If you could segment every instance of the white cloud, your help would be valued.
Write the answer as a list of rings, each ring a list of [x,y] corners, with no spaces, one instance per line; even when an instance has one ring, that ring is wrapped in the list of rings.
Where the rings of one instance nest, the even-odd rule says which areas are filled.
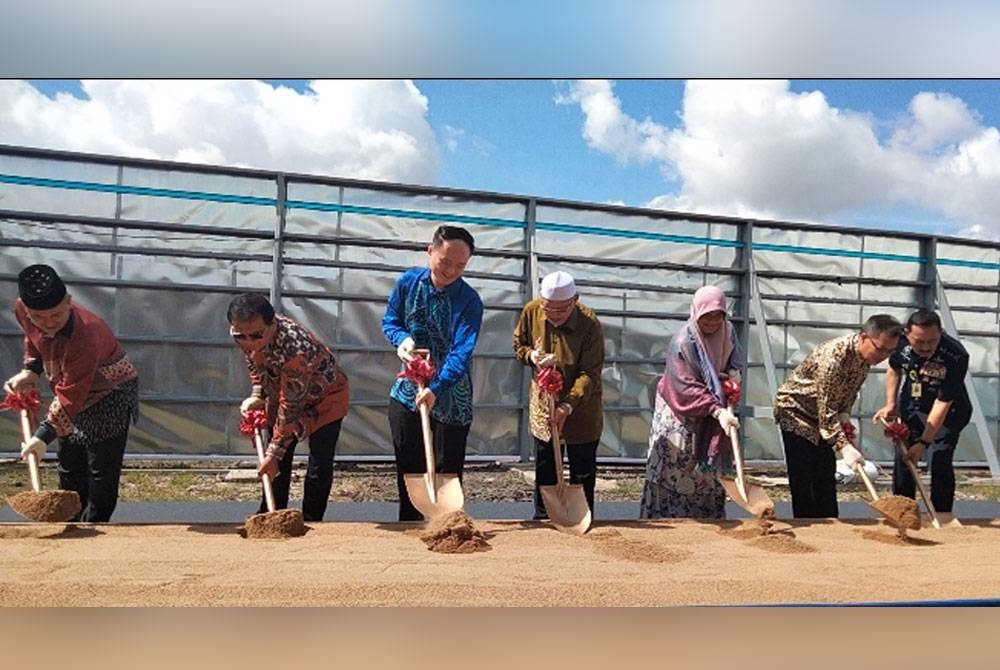
[[[1000,131],[981,125],[978,114],[957,97],[937,92],[916,95],[886,142],[879,142],[871,115],[832,107],[820,91],[793,93],[787,81],[691,81],[686,84],[680,124],[671,128],[648,118],[638,122],[624,113],[609,81],[571,83],[568,92],[556,97],[560,104],[578,104],[585,116],[581,134],[591,148],[611,155],[619,163],[656,161],[667,180],[678,180],[680,191],[651,199],[649,207],[755,217],[836,223],[839,215],[897,207],[920,207],[949,217],[955,230],[978,231],[982,237],[1000,230]]]
[[[257,81],[100,80],[82,82],[85,100],[61,93],[51,100],[25,81],[0,81],[0,143],[141,157],[221,164],[364,179],[425,183],[436,182],[440,157],[427,116],[428,101],[409,81],[312,81],[306,93]]]
[[[912,99],[909,108],[910,115],[897,129],[890,142],[893,146],[917,151],[931,151],[943,146],[950,145],[977,134],[979,130],[978,116],[971,111],[963,101],[947,93],[920,92]]]
[[[653,160],[667,157],[663,143],[667,130],[648,119],[639,122],[632,119],[622,112],[618,98],[614,96],[611,83],[603,80],[586,80],[573,83],[568,93],[556,95],[555,100],[558,104],[579,104],[585,115],[583,135],[592,148],[611,154],[623,165],[633,160],[643,163]]]
[[[454,127],[446,124],[443,128],[445,136],[445,146],[448,151],[452,153],[456,152],[458,148],[459,140],[465,133],[464,129]]]

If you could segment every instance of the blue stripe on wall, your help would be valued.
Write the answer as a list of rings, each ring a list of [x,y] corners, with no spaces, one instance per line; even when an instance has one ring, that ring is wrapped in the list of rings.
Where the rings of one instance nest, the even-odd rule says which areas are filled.
[[[219,193],[145,187],[30,177],[0,174],[0,183],[148,196],[277,207],[277,199]],[[286,207],[290,209],[342,212],[346,213],[517,228],[522,230],[527,224],[521,220],[359,206],[296,200],[286,200]],[[738,248],[745,246],[741,241],[640,231],[613,229],[552,222],[536,222],[536,229],[558,232],[660,241],[664,242]],[[913,263],[926,263],[927,259],[919,256],[788,245],[754,243],[754,251],[770,251]],[[1000,271],[1000,263],[944,258],[937,258],[937,264]]]
[[[153,188],[111,184],[105,184],[76,181],[24,177],[0,174],[0,183],[102,192],[120,193],[137,195],[245,204],[276,206],[277,202],[276,198],[267,198],[216,193]]]

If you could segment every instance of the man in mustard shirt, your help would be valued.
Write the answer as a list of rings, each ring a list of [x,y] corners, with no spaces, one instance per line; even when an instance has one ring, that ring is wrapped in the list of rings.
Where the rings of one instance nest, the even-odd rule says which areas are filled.
[[[536,370],[547,367],[557,367],[565,381],[560,395],[556,400],[554,422],[566,443],[570,469],[570,483],[583,485],[586,499],[593,515],[596,477],[596,454],[603,428],[602,373],[605,353],[602,327],[594,312],[580,302],[573,277],[566,272],[558,271],[545,276],[541,282],[540,298],[527,303],[522,310],[519,321],[513,333],[513,349],[518,360]],[[529,417],[536,450],[535,519],[548,518],[537,487],[556,484],[556,468],[563,465],[555,463],[548,407],[533,378],[530,394]]]

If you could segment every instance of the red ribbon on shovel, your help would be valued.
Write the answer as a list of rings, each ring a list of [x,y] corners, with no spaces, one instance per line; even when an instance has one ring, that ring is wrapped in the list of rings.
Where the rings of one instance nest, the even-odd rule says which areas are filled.
[[[436,371],[431,361],[421,356],[416,356],[405,364],[404,370],[399,373],[396,377],[407,379],[421,387],[425,386],[434,378]]]
[[[36,389],[32,388],[27,391],[7,394],[4,400],[0,405],[0,411],[5,410],[12,410],[18,412],[25,410],[29,412],[33,424],[37,423],[37,418],[38,410],[41,404],[41,399]]]
[[[536,379],[536,383],[541,394],[546,395],[556,396],[561,393],[564,383],[562,375],[556,368],[551,367],[544,368],[538,372]]]
[[[884,431],[884,435],[892,440],[896,440],[904,444],[904,445],[908,443],[910,432],[908,427],[905,423],[898,421],[891,424],[887,425]]]
[[[844,434],[847,438],[852,444],[856,444],[856,431],[855,427],[851,421],[845,421],[841,423],[841,427]]]
[[[739,405],[741,394],[741,386],[735,379],[727,379],[722,381],[722,389],[726,397],[728,407],[735,407]]]
[[[268,422],[266,412],[262,410],[256,409],[247,412],[241,416],[239,429],[242,434],[252,437],[257,429],[262,430],[268,428]]]

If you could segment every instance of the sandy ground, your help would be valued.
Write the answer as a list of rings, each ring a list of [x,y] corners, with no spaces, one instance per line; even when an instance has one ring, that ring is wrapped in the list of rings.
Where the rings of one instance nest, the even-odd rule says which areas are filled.
[[[357,523],[312,524],[304,537],[279,540],[249,540],[241,537],[239,525],[124,525],[0,524],[0,606],[65,605],[170,606],[181,605],[372,605],[547,605],[576,606],[801,603],[876,602],[1000,597],[1000,521],[964,521],[962,528],[923,529],[900,541],[893,529],[877,521],[790,522],[781,533],[760,537],[755,521],[600,522],[584,537],[571,536],[534,522],[476,522],[491,547],[471,555],[430,552],[413,525]]]

